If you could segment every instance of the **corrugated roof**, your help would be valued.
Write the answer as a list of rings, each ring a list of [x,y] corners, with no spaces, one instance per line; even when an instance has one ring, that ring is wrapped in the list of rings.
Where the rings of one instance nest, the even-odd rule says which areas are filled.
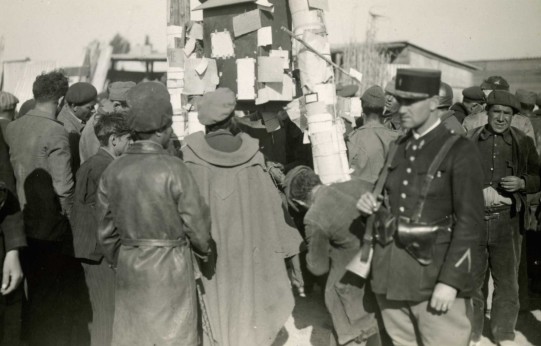
[[[193,9],[194,10],[201,10],[220,7],[233,5],[250,2],[254,2],[257,0],[208,0],[203,4]]]

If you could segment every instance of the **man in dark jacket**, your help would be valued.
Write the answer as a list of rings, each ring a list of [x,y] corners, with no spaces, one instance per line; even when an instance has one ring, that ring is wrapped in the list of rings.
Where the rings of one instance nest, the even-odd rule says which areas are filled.
[[[474,288],[472,269],[479,263],[482,256],[479,245],[483,211],[482,188],[482,171],[478,152],[473,144],[465,138],[452,135],[441,122],[437,109],[441,72],[432,70],[399,69],[397,73],[395,93],[401,104],[400,110],[402,125],[410,131],[397,142],[396,153],[390,165],[384,189],[385,203],[394,222],[386,222],[387,228],[381,227],[376,234],[371,273],[371,284],[381,310],[386,330],[396,345],[449,345],[451,339],[453,345],[467,345],[470,337],[471,325],[468,315],[470,307],[470,297]],[[364,213],[381,215],[381,197],[368,192],[362,195],[356,206]],[[450,149],[435,171],[424,200],[424,209],[421,204],[421,192],[426,185],[428,170],[445,143],[451,143]]]
[[[285,189],[289,203],[307,211],[304,220],[308,251],[306,259],[308,269],[315,275],[329,274],[326,284],[325,295],[325,302],[333,322],[333,333],[331,337],[330,345],[357,345],[367,340],[366,346],[380,345],[377,324],[374,312],[377,308],[375,297],[364,280],[346,271],[346,267],[359,250],[364,228],[360,212],[355,207],[356,200],[362,191],[371,191],[373,184],[359,179],[325,186],[311,169],[305,166],[299,166],[287,173],[285,181]]]
[[[520,261],[522,234],[521,226],[528,218],[529,210],[526,197],[526,193],[537,193],[540,189],[539,158],[532,139],[519,130],[511,126],[512,117],[520,111],[520,104],[513,94],[502,90],[496,90],[487,96],[488,124],[482,127],[469,132],[468,135],[478,147],[482,157],[483,173],[484,177],[483,190],[485,205],[485,220],[484,245],[489,256],[477,272],[477,280],[478,285],[474,298],[474,318],[472,342],[479,342],[483,328],[484,314],[484,300],[482,288],[488,267],[494,280],[494,291],[491,314],[491,329],[494,338],[499,345],[513,345],[515,334],[514,330],[519,310],[518,266]]]
[[[202,198],[196,183],[185,164],[178,158],[167,153],[164,148],[172,133],[172,107],[169,94],[163,84],[156,82],[143,82],[128,91],[127,102],[130,109],[127,116],[128,127],[135,133],[135,141],[123,156],[111,163],[102,174],[97,193],[98,241],[108,262],[116,268],[115,304],[112,345],[177,345],[196,346],[198,341],[197,328],[197,301],[194,270],[192,260],[192,248],[199,257],[205,260],[210,250],[210,212]]]
[[[130,142],[130,131],[125,120],[125,114],[114,113],[104,117],[100,117],[92,131],[96,133],[101,145],[97,153],[85,162],[78,171],[77,176],[73,208],[71,216],[73,231],[75,257],[81,260],[85,274],[86,284],[92,306],[92,321],[90,326],[91,338],[91,345],[111,345],[114,308],[114,273],[106,261],[97,243],[97,217],[95,208],[96,196],[99,180],[103,172],[115,158],[123,154],[126,150]]]

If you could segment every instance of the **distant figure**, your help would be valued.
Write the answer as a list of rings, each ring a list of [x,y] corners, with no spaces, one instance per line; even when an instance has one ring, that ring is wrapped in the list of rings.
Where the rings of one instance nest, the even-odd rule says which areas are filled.
[[[486,102],[486,97],[482,90],[479,86],[474,86],[466,88],[462,91],[462,97],[463,95],[462,103],[459,102],[454,104],[450,107],[450,110],[453,110],[455,115],[461,124],[462,124],[467,116],[481,112],[484,110],[484,106]]]
[[[82,131],[90,117],[94,115],[97,95],[97,90],[92,84],[84,82],[79,82],[72,85],[68,90],[65,97],[65,104],[58,116],[57,120],[61,122],[68,133],[69,137],[70,148],[72,159],[72,171],[74,175],[77,171],[81,163],[79,151],[79,143]]]
[[[244,133],[232,134],[232,118],[236,104],[235,94],[227,88],[220,88],[203,96],[198,104],[199,120],[206,128],[206,134],[199,132],[191,134],[185,138],[186,145],[183,149],[184,160],[192,173],[203,198],[209,204],[212,221],[212,235],[217,247],[216,273],[213,277],[210,273],[203,278],[204,293],[203,298],[208,314],[210,326],[203,335],[203,345],[237,346],[242,345],[270,346],[293,309],[294,301],[284,261],[289,248],[299,248],[301,242],[282,244],[282,236],[286,231],[297,235],[297,230],[286,223],[281,198],[267,171],[263,154],[259,151],[258,141]]]
[[[392,92],[395,90],[395,81],[394,77],[387,84],[385,87],[385,108],[383,116],[384,118],[383,122],[386,127],[392,130],[396,130],[403,134],[400,118],[400,112],[399,114],[400,105],[397,99]]]
[[[16,107],[19,101],[13,94],[6,92],[0,90],[0,126],[4,138],[5,136],[5,130],[7,126],[14,118],[16,111]]]
[[[361,101],[364,120],[364,125],[350,133],[346,142],[348,150],[348,154],[350,166],[354,170],[352,176],[366,181],[371,183],[375,183],[383,167],[385,159],[387,153],[391,142],[398,138],[399,133],[389,129],[383,125],[383,114],[385,103],[385,96],[383,90],[378,86],[372,86],[365,91],[361,97]]]
[[[453,97],[453,91],[450,85],[444,82],[440,82],[438,111],[440,111],[440,119],[446,128],[452,133],[460,135],[465,135],[466,132],[459,121],[454,111],[449,109],[451,108]]]
[[[123,156],[112,162],[103,173],[99,183],[96,205],[98,216],[98,241],[107,260],[116,270],[115,299],[112,345],[179,345],[198,346],[196,285],[191,251],[203,262],[207,260],[210,249],[210,214],[194,179],[183,162],[165,151],[164,147],[169,141],[172,131],[172,107],[169,94],[163,84],[155,82],[143,82],[132,88],[127,95],[127,103],[130,108],[127,119],[130,130],[134,132],[135,140]]]
[[[85,277],[93,312],[90,326],[91,338],[91,346],[111,345],[114,310],[114,297],[115,277],[114,272],[103,258],[103,254],[97,240],[98,221],[95,205],[99,180],[103,172],[113,160],[123,154],[127,149],[131,141],[130,132],[124,115],[115,113],[104,117],[100,117],[94,127],[101,145],[97,153],[84,163],[77,172],[74,202],[71,218],[73,229],[74,247],[75,257],[80,259],[85,272]]]

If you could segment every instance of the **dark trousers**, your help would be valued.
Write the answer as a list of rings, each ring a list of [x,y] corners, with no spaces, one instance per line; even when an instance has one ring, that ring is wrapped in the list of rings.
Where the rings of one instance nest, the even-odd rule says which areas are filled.
[[[483,331],[484,321],[485,296],[483,289],[486,275],[490,273],[494,281],[494,289],[490,322],[492,334],[496,342],[507,340],[514,340],[515,335],[514,331],[519,311],[519,300],[518,269],[520,257],[522,238],[518,216],[511,216],[510,207],[500,212],[485,214],[484,244],[486,245],[487,259],[477,270],[476,277],[477,288],[472,298],[474,313],[472,336],[472,340],[476,341],[480,340]]]

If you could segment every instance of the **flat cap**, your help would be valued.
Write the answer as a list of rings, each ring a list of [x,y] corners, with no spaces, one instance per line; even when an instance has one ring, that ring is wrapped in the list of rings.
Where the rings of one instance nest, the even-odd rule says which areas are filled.
[[[137,132],[150,132],[159,130],[172,123],[172,118],[173,112],[169,94],[167,89],[162,83],[151,81],[147,82],[143,82],[135,86],[128,91],[126,101],[129,107],[127,118],[128,125],[131,130]]]
[[[534,92],[523,89],[517,89],[515,95],[518,101],[527,105],[536,105],[536,99],[537,95]]]
[[[341,84],[337,84],[336,87],[336,95],[341,97],[345,97],[346,98],[355,96],[355,95],[359,88],[358,85],[353,84],[345,85]]]
[[[9,111],[14,110],[19,102],[19,100],[12,94],[8,92],[1,91],[0,94],[0,111]]]
[[[409,99],[422,99],[431,97],[439,94],[441,75],[441,71],[437,70],[423,69],[397,69],[397,72],[395,84],[395,90],[390,93],[400,98]]]
[[[453,100],[453,92],[452,88],[449,84],[442,82],[441,81],[438,97],[439,95],[439,101],[438,108],[443,108],[447,109],[452,106]]]
[[[91,102],[97,98],[97,90],[92,84],[84,82],[79,82],[70,86],[65,96],[66,102],[69,104],[82,105]]]
[[[504,90],[508,91],[509,89],[509,85],[508,83],[503,77],[499,76],[491,76],[484,80],[480,86],[482,89],[487,90]]]
[[[127,81],[129,82],[114,82],[109,85],[109,100],[114,101],[126,101],[127,92],[136,85],[136,83],[131,81]]]
[[[234,92],[228,88],[219,88],[214,91],[204,94],[200,99],[198,103],[198,119],[201,124],[207,126],[221,122],[231,116],[236,106],[236,98]]]
[[[521,108],[520,104],[516,97],[508,91],[502,90],[494,90],[488,95],[487,100],[487,104],[489,107],[493,105],[499,105],[511,107],[514,111],[514,113],[520,112]]]
[[[360,98],[362,103],[362,107],[384,108],[385,104],[385,95],[383,90],[380,86],[374,85],[367,89]]]
[[[463,98],[467,101],[470,101],[480,103],[486,103],[486,97],[481,88],[481,87],[477,86],[474,86],[466,88],[462,91]]]

